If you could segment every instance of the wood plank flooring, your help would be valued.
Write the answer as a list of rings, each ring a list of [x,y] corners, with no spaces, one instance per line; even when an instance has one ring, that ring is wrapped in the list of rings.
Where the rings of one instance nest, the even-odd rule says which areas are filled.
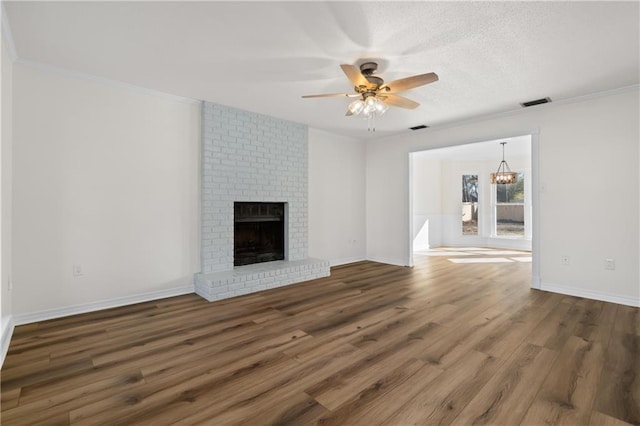
[[[377,425],[450,424],[536,425],[551,424],[592,425],[640,425],[640,309],[529,289],[531,264],[526,262],[498,263],[451,263],[448,255],[418,255],[414,269],[366,262],[333,268],[331,277],[210,304],[193,294],[16,327],[1,374],[1,425],[62,424],[168,424],[255,425],[272,424]],[[454,257],[472,259],[528,255],[464,251]]]

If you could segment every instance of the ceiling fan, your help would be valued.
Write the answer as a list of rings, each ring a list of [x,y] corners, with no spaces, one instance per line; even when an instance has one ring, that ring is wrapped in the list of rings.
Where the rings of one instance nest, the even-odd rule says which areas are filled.
[[[374,75],[378,67],[377,62],[365,62],[358,68],[353,65],[345,64],[340,65],[343,71],[349,80],[354,86],[355,93],[351,94],[345,93],[340,93],[309,95],[302,96],[302,98],[331,97],[340,97],[359,98],[349,104],[346,115],[349,116],[362,114],[369,119],[369,131],[372,127],[372,119],[377,115],[381,115],[391,106],[409,109],[414,109],[418,107],[418,103],[397,94],[438,80],[438,76],[434,72],[403,78],[387,83],[380,77]]]

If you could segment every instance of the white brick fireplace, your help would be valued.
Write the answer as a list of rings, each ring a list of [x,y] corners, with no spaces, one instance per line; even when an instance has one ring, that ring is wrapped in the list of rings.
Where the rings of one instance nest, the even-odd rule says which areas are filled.
[[[218,300],[329,275],[329,262],[307,257],[308,248],[307,237],[307,168],[308,162],[307,129],[304,125],[211,103],[204,101],[202,111],[201,254],[202,272],[195,276],[196,293],[210,301]],[[285,235],[285,260],[234,267],[234,202],[261,202],[286,203],[287,211]]]

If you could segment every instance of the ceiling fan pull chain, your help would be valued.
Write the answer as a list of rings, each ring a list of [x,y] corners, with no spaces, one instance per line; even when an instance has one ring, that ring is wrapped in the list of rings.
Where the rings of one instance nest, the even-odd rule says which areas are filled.
[[[377,113],[373,112],[369,114],[367,118],[368,122],[368,131],[376,132],[375,131],[375,118],[376,114]]]

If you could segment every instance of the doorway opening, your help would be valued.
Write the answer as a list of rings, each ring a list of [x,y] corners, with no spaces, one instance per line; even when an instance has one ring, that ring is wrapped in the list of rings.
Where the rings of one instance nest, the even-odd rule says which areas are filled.
[[[464,144],[410,153],[410,240],[411,266],[415,256],[444,256],[451,252],[455,263],[474,263],[460,260],[464,256],[471,258],[491,248],[497,254],[501,252],[519,259],[506,258],[500,262],[532,262],[532,288],[539,288],[538,258],[535,251],[537,247],[538,195],[538,177],[536,171],[538,160],[538,135],[533,133],[524,135]],[[505,157],[512,171],[517,172],[517,181],[507,185],[492,183],[491,174],[495,173],[502,157],[501,142],[507,142]],[[469,248],[478,250],[463,250]]]

